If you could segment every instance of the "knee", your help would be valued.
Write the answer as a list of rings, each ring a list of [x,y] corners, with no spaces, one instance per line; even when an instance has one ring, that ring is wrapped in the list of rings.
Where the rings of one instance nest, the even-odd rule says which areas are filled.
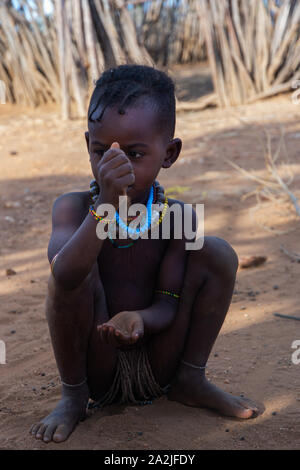
[[[205,237],[203,247],[199,250],[194,252],[200,269],[204,267],[208,273],[232,279],[235,278],[238,267],[238,257],[235,251],[230,244],[223,239],[216,237],[208,236],[210,237]]]

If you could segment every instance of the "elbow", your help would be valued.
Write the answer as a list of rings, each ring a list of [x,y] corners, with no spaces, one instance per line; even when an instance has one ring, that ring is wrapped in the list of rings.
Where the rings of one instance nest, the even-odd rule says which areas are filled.
[[[88,276],[86,272],[81,269],[71,269],[70,266],[63,262],[59,258],[58,262],[53,263],[54,257],[51,263],[51,273],[57,287],[65,291],[72,291],[78,289],[84,281]]]

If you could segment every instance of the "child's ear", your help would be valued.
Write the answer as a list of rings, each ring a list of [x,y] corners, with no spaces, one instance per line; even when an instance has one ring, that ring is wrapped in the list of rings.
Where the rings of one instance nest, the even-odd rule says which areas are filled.
[[[87,148],[89,154],[89,132],[85,132],[85,136],[87,147]]]
[[[168,145],[166,151],[166,155],[167,155],[162,166],[162,168],[168,168],[172,166],[172,165],[177,159],[181,151],[182,145],[182,140],[178,138],[174,138]]]

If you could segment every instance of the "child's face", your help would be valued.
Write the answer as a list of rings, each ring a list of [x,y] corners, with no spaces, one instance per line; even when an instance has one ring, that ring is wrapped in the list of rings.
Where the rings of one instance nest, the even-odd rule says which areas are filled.
[[[155,112],[149,105],[138,105],[125,109],[125,114],[120,115],[118,112],[118,107],[107,107],[100,122],[93,123],[89,122],[89,132],[85,134],[88,147],[93,174],[96,180],[97,178],[99,163],[103,155],[110,147],[113,142],[118,142],[121,148],[129,158],[134,170],[135,178],[135,182],[127,193],[130,198],[137,201],[144,197],[150,188],[161,168],[169,168],[176,160],[180,152],[182,143],[180,139],[174,139],[170,141],[163,132],[159,130],[155,120],[157,116]]]

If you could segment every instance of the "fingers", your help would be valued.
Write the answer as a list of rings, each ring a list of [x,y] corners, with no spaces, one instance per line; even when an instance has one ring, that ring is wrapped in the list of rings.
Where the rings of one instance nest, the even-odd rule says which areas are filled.
[[[109,188],[114,188],[114,191],[118,194],[128,186],[133,185],[135,181],[135,175],[126,168],[122,168],[117,172],[122,174],[118,177],[114,174],[110,173],[106,175],[105,176],[104,180],[107,186],[111,187]]]
[[[97,327],[98,330],[100,334],[100,337],[101,341],[106,342],[104,343],[110,344],[115,346],[114,329],[113,327],[105,323]]]
[[[126,195],[126,191],[127,187],[133,185],[135,181],[135,177],[132,166],[128,160],[123,164],[107,172],[105,165],[101,166],[98,172],[100,183],[101,190],[101,194],[102,198],[106,201],[111,202],[118,204],[117,201],[118,195]]]
[[[118,142],[114,142],[113,144],[112,142],[111,148],[119,148],[120,149],[119,143]]]
[[[119,178],[118,177],[116,181],[120,187],[123,188],[127,186],[133,185],[135,181],[135,175],[132,173],[127,173],[127,174]]]
[[[110,149],[106,152],[105,152],[102,158],[99,163],[100,167],[104,166],[109,169],[114,167],[121,163],[127,162],[131,163],[129,159],[125,153],[120,149]]]
[[[124,151],[120,149],[120,147],[118,143],[116,142],[117,143],[113,143],[111,147],[105,152],[101,160],[101,162],[102,164],[107,162],[109,161],[117,155],[123,155],[129,162],[129,160]]]
[[[110,149],[104,156],[100,163],[99,172],[100,177],[104,178],[105,182],[111,184],[117,179],[124,177],[122,176],[130,175],[130,177],[125,179],[125,182],[121,181],[118,181],[119,184],[126,184],[130,185],[134,183],[135,179],[134,170],[132,164],[124,152],[116,154],[109,154],[109,152],[115,151],[118,149]],[[105,156],[107,158],[104,160]]]
[[[129,338],[118,330],[115,329],[112,325],[106,324],[105,323],[97,327],[98,330],[100,334],[100,339],[107,344],[116,347],[122,346],[123,344],[127,344]]]
[[[142,335],[141,332],[134,332],[136,333],[132,333],[131,336],[130,340],[130,344],[133,344],[139,340]]]
[[[127,156],[123,153],[119,153],[109,160],[105,162],[101,161],[101,166],[105,168],[106,172],[107,171],[118,168],[120,166],[125,164],[129,166],[133,172],[133,167],[130,161]]]
[[[124,333],[113,326],[105,323],[98,326],[97,329],[99,333],[101,341],[102,341],[115,347],[119,347],[127,345],[131,345],[135,343],[142,335],[141,330],[134,330],[131,334]]]
[[[143,337],[144,333],[144,329],[142,324],[138,321],[133,324],[133,325],[131,333],[131,341],[134,342],[138,341],[139,339]]]
[[[107,177],[108,179],[110,175],[113,171],[113,177],[116,178],[120,178],[125,175],[128,174],[132,174],[134,177],[134,173],[133,168],[130,162],[125,162],[123,161],[119,166],[115,167],[108,173],[107,172]]]

